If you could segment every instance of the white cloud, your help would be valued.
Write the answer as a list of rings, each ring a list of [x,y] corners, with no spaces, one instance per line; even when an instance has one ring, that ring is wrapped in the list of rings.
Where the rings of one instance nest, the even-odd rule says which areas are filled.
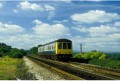
[[[107,36],[114,40],[119,40],[120,42],[120,32],[118,33],[114,33]]]
[[[70,21],[68,20],[63,20],[59,21],[52,21],[55,23],[65,23]]]
[[[46,4],[45,6],[45,10],[49,11],[50,10],[54,10],[56,9],[52,6]]]
[[[75,27],[73,27],[71,28],[80,32],[88,32],[87,28],[85,26],[79,25]]]
[[[73,14],[71,17],[72,20],[77,21],[81,23],[93,23],[97,22],[101,23],[106,22],[112,22],[110,21],[120,19],[120,16],[116,13],[108,13],[104,11],[100,10],[91,10],[86,13],[84,13],[78,14],[80,13]]]
[[[5,24],[1,22],[0,23],[0,33],[19,33],[24,31],[26,30],[22,27],[18,25],[11,24],[5,23]]]
[[[43,23],[37,19],[32,22],[38,25]]]
[[[107,26],[103,25],[99,26],[101,27],[91,27],[87,29],[91,36],[103,36],[107,34],[118,32],[120,32],[120,30],[118,28],[114,27]]]
[[[10,36],[0,37],[0,42],[3,42],[9,45],[13,45],[11,46],[17,48],[27,49],[31,47],[32,47],[35,42],[36,41],[33,41],[37,39],[34,39],[34,35],[24,34],[20,35],[16,35]]]
[[[49,42],[53,41],[59,38],[60,37],[56,38],[58,37],[54,38],[56,37],[45,37],[41,35],[37,34],[30,33],[32,34],[24,34],[9,36],[3,36],[5,37],[1,36],[0,37],[0,42],[3,42],[9,45],[12,45],[12,47],[18,48],[22,49],[20,48],[24,49],[28,49],[34,46],[36,46],[40,44],[45,44]]]
[[[113,27],[105,25],[101,25],[97,27],[88,27],[88,28],[81,25],[77,27],[73,27],[71,28],[80,32],[85,32],[91,34],[89,35],[93,37],[96,36],[103,36],[113,33],[120,32],[120,31],[117,27]]]
[[[43,11],[43,8],[39,5],[38,5],[35,3],[32,4],[27,1],[23,1],[25,2],[21,2],[19,5],[20,8],[24,10],[32,10],[39,11]]]
[[[0,2],[0,8],[4,7],[3,6],[2,2],[1,4]]]
[[[35,23],[35,27],[31,28],[35,31],[33,33],[32,31],[29,35],[28,32],[20,33],[17,32],[21,32],[25,30],[23,29],[22,28],[22,27],[15,25],[8,24],[6,25],[2,23],[0,23],[0,35],[3,31],[3,35],[4,33],[8,33],[8,34],[4,36],[0,36],[0,42],[3,42],[7,44],[12,46],[13,47],[25,49],[28,49],[34,46],[36,46],[40,44],[44,44],[55,40],[61,38],[68,38],[70,37],[70,33],[68,28],[61,24],[55,24],[51,25],[38,20],[34,20],[33,22]],[[4,31],[2,30],[1,29],[1,28],[5,28]],[[9,34],[9,33],[13,33],[14,34]]]
[[[120,27],[120,21],[116,22],[115,21],[114,26]]]
[[[48,37],[61,37],[70,36],[69,29],[62,24],[56,24],[52,25],[45,23],[44,23],[38,20],[34,20],[33,22],[36,22],[37,21],[38,23],[38,21],[42,23],[37,24],[37,22],[36,24],[36,26],[32,28],[35,32],[35,33],[40,35],[41,36],[50,38]]]
[[[19,7],[23,10],[28,10],[41,11],[52,11],[56,9],[52,6],[50,5],[45,4],[47,5],[42,5],[42,6],[35,3],[31,3],[27,1],[23,1],[25,2],[21,2],[18,6]]]
[[[87,32],[87,29],[82,27],[81,28],[77,27],[72,27],[72,29],[82,32]]]
[[[15,13],[17,13],[19,12],[15,9],[13,9],[14,14]]]
[[[112,34],[106,35],[102,37],[87,37],[75,36],[71,38],[73,42],[73,49],[75,50],[79,50],[80,48],[80,44],[83,44],[83,51],[89,51],[93,50],[104,51],[118,51],[120,47],[119,44],[120,44],[119,40],[120,42],[120,33],[116,33]]]
[[[66,2],[69,3],[72,1],[70,0],[58,0],[60,1]],[[57,0],[56,0],[56,1],[57,1]]]
[[[72,1],[70,0],[52,0],[55,1],[60,1],[67,2],[68,3]]]

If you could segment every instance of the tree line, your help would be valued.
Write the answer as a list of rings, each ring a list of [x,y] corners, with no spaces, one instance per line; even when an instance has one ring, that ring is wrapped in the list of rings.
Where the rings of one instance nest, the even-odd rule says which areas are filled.
[[[4,43],[0,43],[0,57],[7,56],[8,56],[16,58],[21,58],[26,55],[29,54],[33,54],[31,55],[35,54],[38,54],[38,47],[33,47],[28,50],[21,49],[15,48],[10,47],[12,46],[7,45]],[[40,46],[42,45],[37,45]]]
[[[0,43],[0,57],[7,56],[13,57],[16,58],[21,58],[28,53],[25,52],[27,51],[23,49],[13,48],[11,46],[7,45],[4,43]]]

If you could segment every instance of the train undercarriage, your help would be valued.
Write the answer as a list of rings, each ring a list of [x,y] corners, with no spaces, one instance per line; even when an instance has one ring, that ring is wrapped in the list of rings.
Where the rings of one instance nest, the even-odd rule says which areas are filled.
[[[71,60],[72,54],[40,54],[39,57],[40,57],[53,60],[63,61],[67,61]]]

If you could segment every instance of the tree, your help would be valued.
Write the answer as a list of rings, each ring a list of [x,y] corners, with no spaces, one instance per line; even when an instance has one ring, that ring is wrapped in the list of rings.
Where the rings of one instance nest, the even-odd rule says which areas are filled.
[[[31,48],[29,53],[32,54],[38,54],[38,47],[33,47]]]
[[[43,45],[39,44],[38,47],[42,46]]]
[[[12,50],[11,46],[9,46],[4,43],[0,43],[0,56],[1,56],[9,55],[11,48]]]
[[[0,43],[0,57],[5,56],[7,55],[12,57],[19,58],[24,57],[22,56],[26,55],[26,51],[23,49],[12,48],[12,47],[7,45],[4,43]]]
[[[103,54],[98,58],[102,60],[102,59],[106,59],[107,57],[107,55],[106,54]]]
[[[26,56],[26,54],[25,50],[21,49],[13,48],[12,50],[11,48],[10,56],[16,58],[22,58],[25,54]]]

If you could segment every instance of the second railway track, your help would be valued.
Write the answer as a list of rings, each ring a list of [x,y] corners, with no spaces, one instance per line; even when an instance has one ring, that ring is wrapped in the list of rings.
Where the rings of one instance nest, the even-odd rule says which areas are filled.
[[[71,63],[67,63],[55,61],[41,58],[33,56],[28,56],[28,57],[36,60],[46,64],[48,65],[56,68],[64,71],[71,74],[72,75],[76,76],[74,77],[79,77],[79,79],[94,80],[117,80],[118,78],[106,76],[107,75],[97,74],[93,73],[95,72],[91,72],[85,69],[78,67],[77,68],[75,64],[75,66],[70,64]]]
[[[110,77],[114,79],[120,80],[120,70],[110,69],[102,67],[95,65],[82,63],[74,62],[70,62],[70,66],[71,65],[75,67],[77,67],[81,69],[86,70],[90,72],[102,75]]]

